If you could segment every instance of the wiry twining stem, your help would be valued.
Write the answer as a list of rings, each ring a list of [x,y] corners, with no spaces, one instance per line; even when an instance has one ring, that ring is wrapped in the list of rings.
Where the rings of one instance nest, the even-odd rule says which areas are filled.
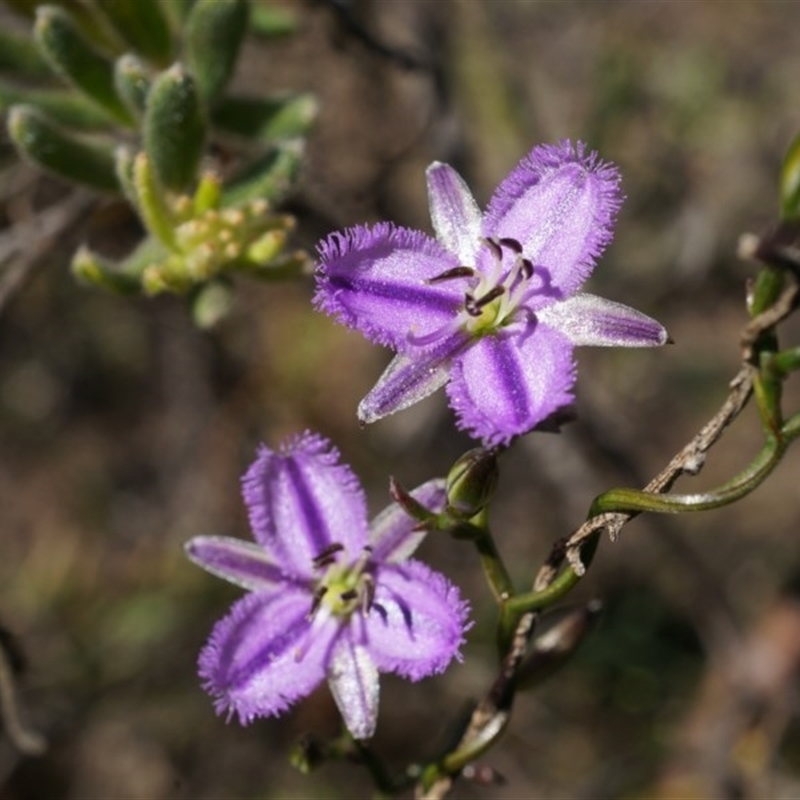
[[[743,366],[730,384],[730,393],[718,411],[643,490],[619,489],[602,494],[592,504],[586,522],[567,537],[558,541],[538,572],[531,592],[514,595],[501,604],[500,630],[509,646],[492,687],[475,709],[467,727],[456,748],[423,770],[415,796],[427,800],[444,798],[465,766],[497,743],[510,718],[515,688],[515,679],[540,611],[558,601],[580,580],[590,562],[604,529],[615,539],[624,525],[641,511],[668,513],[705,510],[734,502],[758,486],[781,459],[790,442],[800,435],[800,413],[784,422],[780,406],[782,381],[790,369],[796,369],[800,363],[792,351],[778,353],[774,327],[797,308],[800,290],[800,249],[792,261],[783,246],[775,259],[769,258],[770,246],[762,242],[754,251],[767,265],[759,275],[747,300],[751,319],[741,334]],[[730,481],[713,490],[693,495],[668,495],[668,491],[682,474],[697,475],[702,469],[707,454],[755,394],[765,434],[765,445],[750,465]]]

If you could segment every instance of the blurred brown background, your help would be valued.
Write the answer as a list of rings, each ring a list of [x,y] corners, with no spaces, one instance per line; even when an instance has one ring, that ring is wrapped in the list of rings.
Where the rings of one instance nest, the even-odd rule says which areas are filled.
[[[0,500],[4,549],[0,565],[0,622],[25,656],[21,682],[26,719],[47,734],[51,747],[41,759],[22,758],[0,738],[0,798],[350,798],[370,795],[370,784],[357,766],[329,765],[305,778],[286,763],[290,745],[304,732],[335,733],[337,716],[325,687],[287,716],[241,728],[216,717],[195,676],[195,658],[209,630],[239,592],[186,562],[180,546],[195,533],[249,536],[237,483],[258,445],[310,427],[332,438],[364,481],[375,513],[386,504],[389,473],[409,487],[441,473],[471,442],[456,431],[441,395],[361,432],[354,411],[389,356],[310,309],[311,284],[280,286],[241,282],[232,315],[212,332],[197,331],[180,299],[129,300],[78,287],[67,273],[68,257],[84,239],[106,245],[135,237],[123,209],[107,202],[70,227],[3,300],[0,324]],[[423,168],[435,158],[459,167],[482,204],[500,179],[535,143],[581,138],[621,167],[627,196],[614,241],[590,282],[590,290],[641,309],[665,322],[677,344],[659,352],[581,350],[577,420],[559,436],[531,434],[506,453],[493,517],[499,543],[521,587],[528,583],[553,541],[578,526],[595,494],[617,485],[643,485],[716,410],[737,367],[745,281],[754,269],[734,257],[740,233],[761,230],[775,218],[779,161],[800,123],[800,26],[795,2],[702,2],[487,0],[288,2],[301,19],[300,33],[278,44],[249,46],[235,78],[241,88],[312,90],[321,108],[302,181],[287,207],[298,217],[298,241],[308,248],[333,228],[382,218],[429,230]],[[792,452],[766,485],[735,507],[690,518],[636,519],[616,544],[604,543],[574,602],[600,597],[605,616],[572,664],[533,694],[519,696],[509,734],[486,760],[508,779],[504,787],[457,786],[454,796],[468,798],[799,797],[800,761],[796,671],[800,613],[787,594],[800,572],[799,452]],[[458,582],[473,604],[475,621],[463,664],[416,686],[386,676],[376,746],[394,766],[435,755],[467,701],[483,693],[492,680],[494,609],[470,547],[444,539],[427,541],[421,555]],[[0,249],[20,235],[41,244],[41,212],[62,203],[68,191],[19,164],[7,167],[0,191]],[[757,418],[750,409],[715,450],[702,476],[677,488],[693,492],[722,482],[743,467],[761,445]],[[798,341],[800,324],[786,325],[785,342]],[[787,408],[800,397],[790,381]]]

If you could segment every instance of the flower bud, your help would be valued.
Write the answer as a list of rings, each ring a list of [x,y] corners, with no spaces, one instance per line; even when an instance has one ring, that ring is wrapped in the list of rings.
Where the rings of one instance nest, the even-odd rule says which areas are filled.
[[[475,448],[462,455],[452,466],[446,480],[446,484],[448,511],[458,518],[469,519],[483,509],[493,495],[499,475],[495,452],[482,448]]]

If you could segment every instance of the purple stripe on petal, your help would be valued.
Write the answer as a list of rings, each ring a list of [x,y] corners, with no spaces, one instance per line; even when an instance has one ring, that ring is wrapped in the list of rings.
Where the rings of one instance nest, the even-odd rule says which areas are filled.
[[[243,478],[243,493],[256,539],[276,555],[276,559],[288,574],[306,578],[315,577],[313,560],[333,543],[341,543],[349,557],[358,557],[367,541],[366,505],[364,495],[358,481],[347,466],[339,463],[339,453],[325,438],[307,433],[292,442],[278,454],[262,446],[256,460]]]
[[[536,313],[540,321],[564,334],[575,346],[608,346],[651,347],[664,345],[668,340],[667,330],[654,319],[628,306],[589,294],[577,294],[563,301],[552,304]]]
[[[522,245],[525,256],[537,267],[547,270],[552,285],[563,297],[572,294],[590,274],[596,260],[611,239],[613,222],[621,203],[620,178],[616,167],[600,160],[595,153],[586,153],[584,145],[563,142],[554,146],[542,145],[533,149],[497,188],[484,217],[483,236],[512,237]]]
[[[459,331],[447,338],[443,338],[430,347],[410,349],[405,353],[397,354],[381,376],[375,386],[361,402],[358,408],[358,419],[364,423],[371,423],[387,415],[403,409],[427,397],[446,383],[453,358],[471,342],[463,332]]]
[[[375,562],[402,562],[410,557],[425,537],[428,530],[415,530],[417,523],[398,503],[392,503],[373,520],[370,527],[370,543],[373,548],[372,557]],[[441,479],[433,479],[414,489],[411,494],[417,501],[435,513],[443,511],[446,503],[446,494],[445,481]]]
[[[402,347],[409,332],[424,335],[442,326],[454,317],[463,301],[464,281],[457,281],[429,284],[429,280],[458,265],[457,258],[424,233],[394,226],[388,223],[381,223],[373,227],[359,226],[329,235],[318,247],[320,259],[316,272],[317,288],[314,300],[315,308],[335,317],[346,326],[358,329],[373,341],[398,348]]]
[[[368,650],[359,644],[353,643],[346,630],[336,644],[327,672],[329,687],[349,732],[355,739],[362,740],[371,738],[376,727],[379,701],[379,673]]]
[[[571,403],[575,373],[571,343],[558,332],[539,324],[520,334],[493,335],[482,339],[455,361],[451,381],[447,389],[451,405],[457,414],[459,426],[479,438],[488,446],[505,443],[515,436],[528,431],[560,408]]]
[[[255,591],[273,588],[286,580],[281,569],[273,563],[262,545],[228,537],[200,536],[192,538],[184,547],[187,556],[195,563],[210,572],[245,589]]]
[[[413,680],[444,670],[454,657],[459,659],[459,649],[463,642],[463,634],[467,627],[468,606],[460,597],[459,590],[443,576],[417,561],[412,560],[399,565],[383,565],[378,574],[378,586],[372,607],[366,623],[369,649],[380,670],[394,672]]]
[[[454,254],[462,265],[473,265],[480,243],[481,213],[467,185],[458,173],[448,165],[438,162],[433,162],[426,171],[430,211],[433,227],[439,241],[445,249]]]
[[[218,622],[199,658],[199,670],[205,689],[216,698],[215,707],[219,713],[237,714],[242,724],[247,724],[257,717],[278,715],[298,699],[310,693],[324,677],[333,642],[339,632],[338,626],[332,618],[310,638],[311,623],[307,620],[311,598],[309,593],[287,586],[276,592],[251,593],[236,603],[229,614]]]

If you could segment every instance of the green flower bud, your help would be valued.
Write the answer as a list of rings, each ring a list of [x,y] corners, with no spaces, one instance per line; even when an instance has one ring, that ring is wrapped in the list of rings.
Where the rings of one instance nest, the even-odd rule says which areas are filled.
[[[72,135],[54,123],[38,110],[28,105],[17,105],[10,110],[8,118],[8,128],[10,136],[20,153],[41,168],[69,181],[81,184],[97,190],[115,192],[120,190],[115,173],[113,151],[110,145],[87,140]]]
[[[158,179],[165,187],[174,191],[187,190],[195,181],[204,146],[206,123],[194,80],[180,64],[176,64],[156,78],[149,92],[143,126],[144,145]]]
[[[499,474],[495,452],[481,448],[474,448],[463,455],[452,465],[446,480],[448,510],[455,516],[462,519],[470,519],[487,505],[495,490]]]

